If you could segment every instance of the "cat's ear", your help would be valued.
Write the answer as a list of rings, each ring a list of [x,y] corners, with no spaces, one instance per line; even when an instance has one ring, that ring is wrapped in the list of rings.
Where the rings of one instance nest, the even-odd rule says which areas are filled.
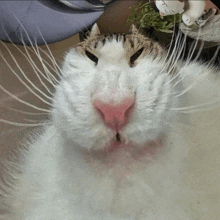
[[[89,37],[90,36],[95,36],[100,34],[100,31],[98,26],[96,22],[92,27],[90,33]]]
[[[131,34],[139,34],[139,32],[135,25],[133,24],[132,24],[129,31]]]

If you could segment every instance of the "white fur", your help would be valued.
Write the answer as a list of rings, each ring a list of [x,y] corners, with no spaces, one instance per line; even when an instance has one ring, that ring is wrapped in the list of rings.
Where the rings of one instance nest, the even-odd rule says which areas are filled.
[[[164,70],[164,59],[154,59],[148,56],[139,60],[136,67],[131,68],[128,64],[124,55],[124,50],[120,42],[113,41],[99,50],[100,59],[97,67],[89,60],[72,49],[68,52],[63,67],[63,76],[55,92],[52,112],[51,125],[45,125],[43,131],[33,142],[28,145],[28,150],[25,154],[24,164],[21,164],[22,173],[14,174],[18,179],[18,183],[11,196],[7,199],[14,210],[12,214],[0,219],[33,220],[134,220],[180,220],[193,219],[190,214],[188,205],[182,204],[186,195],[191,195],[191,190],[183,180],[186,173],[188,152],[192,145],[186,138],[187,130],[183,123],[185,118],[175,109],[184,107],[188,105],[203,103],[212,99],[214,91],[216,98],[220,96],[219,78],[215,77],[212,69],[207,69],[203,66],[195,63],[185,66],[183,65],[178,73],[180,76],[173,80]],[[135,106],[128,125],[122,130],[120,135],[125,142],[130,142],[134,145],[140,145],[154,138],[163,133],[167,134],[166,147],[163,153],[155,156],[148,156],[135,159],[127,149],[121,149],[111,155],[104,161],[94,157],[85,157],[82,150],[102,148],[115,138],[116,133],[110,129],[104,126],[99,116],[93,107],[92,102],[97,90],[100,99],[104,99],[113,85],[115,93],[110,98],[119,99],[127,94],[135,94]],[[193,83],[193,89],[188,91],[189,97],[183,95],[176,97]],[[158,97],[159,99],[154,107],[152,105]],[[184,106],[180,105],[179,100],[183,100]],[[203,95],[205,88],[207,92]],[[181,83],[177,82],[181,79]]]

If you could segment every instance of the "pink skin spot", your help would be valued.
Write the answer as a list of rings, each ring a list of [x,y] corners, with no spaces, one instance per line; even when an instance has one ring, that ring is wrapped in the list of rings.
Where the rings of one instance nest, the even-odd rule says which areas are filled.
[[[162,16],[166,16],[166,14],[162,12],[160,12],[161,17]]]

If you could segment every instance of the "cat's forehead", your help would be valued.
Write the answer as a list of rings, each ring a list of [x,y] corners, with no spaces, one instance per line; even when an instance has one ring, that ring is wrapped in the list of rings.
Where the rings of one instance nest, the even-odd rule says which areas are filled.
[[[84,41],[78,44],[78,47],[88,48],[92,49],[96,49],[98,46],[101,47],[106,45],[106,43],[113,42],[115,41],[122,44],[126,46],[134,47],[138,47],[139,45],[143,46],[146,43],[147,39],[143,35],[135,34],[136,35],[132,34],[116,33],[114,34],[109,34],[97,35],[93,36],[93,35],[86,37],[88,38]],[[148,40],[149,42],[149,39]]]
[[[126,34],[120,33],[116,34],[112,34],[102,35],[101,34],[88,36],[87,39],[77,45],[77,51],[83,54],[87,50],[95,53],[107,48],[108,47],[112,48],[112,50],[117,50],[121,49],[125,51],[127,55],[127,56],[131,56],[133,53],[142,48],[144,48],[146,54],[147,53],[151,53],[160,54],[163,52],[163,48],[157,43],[141,34],[137,32],[136,33]]]

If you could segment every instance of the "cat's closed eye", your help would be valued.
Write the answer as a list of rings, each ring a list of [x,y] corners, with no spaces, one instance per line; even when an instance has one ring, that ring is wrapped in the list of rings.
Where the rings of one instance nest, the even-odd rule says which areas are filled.
[[[142,48],[138,50],[135,54],[130,57],[130,63],[133,64],[138,58],[142,53],[144,49],[144,47],[142,47]]]
[[[86,50],[86,52],[85,52],[88,58],[94,62],[95,62],[96,65],[98,63],[98,59],[95,55],[90,52]]]

